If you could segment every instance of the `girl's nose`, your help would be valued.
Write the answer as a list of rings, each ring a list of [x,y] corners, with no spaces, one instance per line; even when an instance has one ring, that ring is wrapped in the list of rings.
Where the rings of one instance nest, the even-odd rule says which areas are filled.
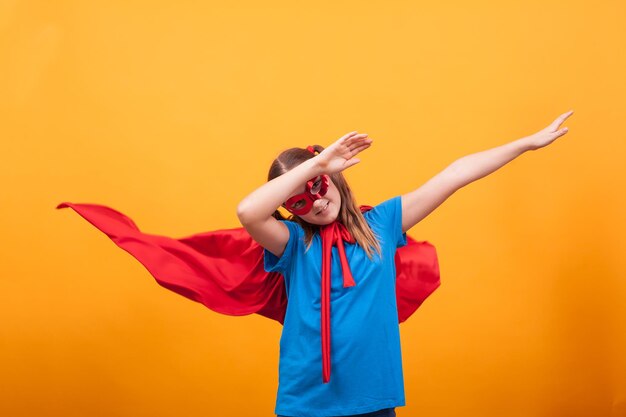
[[[327,200],[323,199],[319,199],[314,202],[314,213],[316,213],[326,206],[327,202]]]

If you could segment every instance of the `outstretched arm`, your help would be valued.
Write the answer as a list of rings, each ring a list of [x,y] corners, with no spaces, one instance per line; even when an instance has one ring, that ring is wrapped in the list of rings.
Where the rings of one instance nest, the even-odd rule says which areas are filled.
[[[560,125],[574,112],[570,111],[561,115],[547,127],[534,134],[494,148],[465,156],[455,161],[416,190],[401,196],[402,204],[402,229],[404,233],[424,218],[440,205],[457,190],[470,183],[484,177],[498,169],[527,151],[539,149],[551,143],[559,137],[567,133],[567,128],[559,129]]]

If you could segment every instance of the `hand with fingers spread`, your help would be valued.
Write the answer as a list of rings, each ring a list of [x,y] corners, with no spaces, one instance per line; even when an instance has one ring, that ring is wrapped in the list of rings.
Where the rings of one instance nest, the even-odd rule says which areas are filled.
[[[319,154],[315,157],[319,167],[325,174],[331,174],[342,171],[360,162],[360,160],[354,156],[371,146],[373,140],[369,138],[367,134],[358,134],[355,130],[343,136],[327,147]]]
[[[526,138],[529,144],[529,150],[535,150],[544,147],[550,144],[558,138],[566,134],[568,131],[567,127],[559,129],[560,125],[575,111],[571,110],[557,117],[550,125],[536,133]]]

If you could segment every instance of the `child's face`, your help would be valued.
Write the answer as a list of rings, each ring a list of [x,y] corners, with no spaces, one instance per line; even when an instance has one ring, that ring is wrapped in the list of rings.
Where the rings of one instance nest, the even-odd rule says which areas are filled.
[[[309,212],[305,214],[295,215],[308,223],[318,225],[325,225],[331,223],[337,219],[341,205],[341,197],[338,190],[329,175],[328,180],[328,187],[325,194],[320,198],[314,201],[312,206]],[[302,187],[290,195],[286,200],[287,201],[292,197],[302,193],[307,192],[307,188],[305,184]]]

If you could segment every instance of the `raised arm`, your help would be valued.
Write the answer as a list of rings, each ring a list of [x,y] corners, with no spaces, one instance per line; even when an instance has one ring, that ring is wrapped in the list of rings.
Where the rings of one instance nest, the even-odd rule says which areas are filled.
[[[242,225],[255,241],[278,257],[282,256],[289,238],[289,231],[287,227],[271,216],[289,195],[302,186],[309,178],[317,176],[321,173],[316,159],[312,158],[297,166],[283,175],[277,177],[259,187],[247,196],[238,204],[237,215]]]
[[[272,216],[275,211],[290,195],[297,191],[304,192],[306,181],[321,174],[330,174],[343,171],[361,161],[355,156],[360,152],[369,147],[372,141],[367,134],[359,134],[355,131],[343,136],[322,151],[319,155],[307,160],[285,173],[260,186],[242,200],[237,206],[237,214],[241,223],[255,241],[278,257],[281,256],[289,239],[289,231],[287,227]]]
[[[446,168],[417,189],[401,196],[402,204],[402,231],[406,232],[440,205],[457,190],[470,183],[484,177],[498,169],[527,151],[542,148],[568,132],[567,128],[559,129],[560,125],[574,112],[570,111],[561,115],[547,127],[534,134],[494,148],[465,156],[455,161]]]

